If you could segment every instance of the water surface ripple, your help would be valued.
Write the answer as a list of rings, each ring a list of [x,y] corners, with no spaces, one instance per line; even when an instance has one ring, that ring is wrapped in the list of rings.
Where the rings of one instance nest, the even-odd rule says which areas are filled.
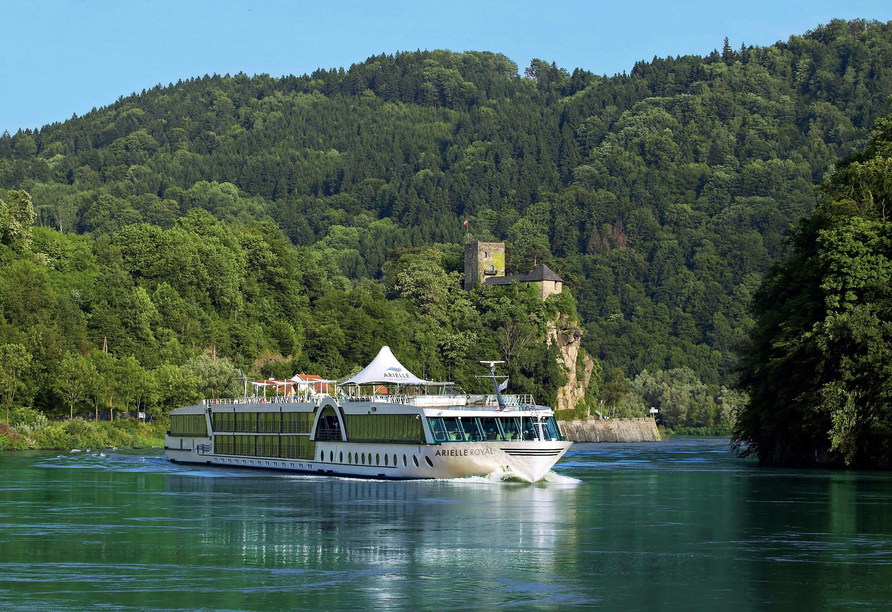
[[[530,484],[507,481],[503,475],[455,480],[394,482],[278,474],[226,468],[203,468],[169,464],[158,451],[146,452],[0,453],[0,610],[132,610],[423,609],[576,608],[694,610],[853,609],[887,609],[892,599],[892,474],[764,469],[730,455],[725,439],[675,439],[655,445],[576,445],[544,483]]]

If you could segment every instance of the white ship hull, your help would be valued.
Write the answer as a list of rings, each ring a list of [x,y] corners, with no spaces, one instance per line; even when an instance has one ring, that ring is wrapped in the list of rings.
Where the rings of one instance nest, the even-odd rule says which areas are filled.
[[[209,438],[184,439],[184,449],[165,447],[166,456],[174,462],[247,468],[259,468],[282,471],[351,477],[390,479],[438,479],[459,478],[477,475],[483,476],[496,472],[508,472],[523,480],[534,482],[542,478],[566,452],[573,443],[564,441],[542,442],[517,441],[475,442],[437,445],[367,444],[343,442],[317,442],[316,447],[316,460],[273,457],[228,455],[223,456],[202,452],[211,443]]]

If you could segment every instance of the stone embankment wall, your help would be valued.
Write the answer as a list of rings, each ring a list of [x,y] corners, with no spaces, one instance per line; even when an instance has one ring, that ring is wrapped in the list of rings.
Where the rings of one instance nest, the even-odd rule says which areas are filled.
[[[661,438],[654,419],[649,418],[625,418],[561,421],[560,426],[568,440],[576,442],[643,442],[660,441]]]

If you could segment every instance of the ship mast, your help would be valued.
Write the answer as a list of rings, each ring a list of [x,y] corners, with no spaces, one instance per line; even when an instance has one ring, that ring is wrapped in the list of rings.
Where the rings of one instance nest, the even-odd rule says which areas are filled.
[[[480,361],[481,364],[489,365],[490,367],[492,380],[496,397],[500,410],[505,410],[506,406],[502,397],[496,377],[495,368],[496,364],[506,363],[503,361]]]

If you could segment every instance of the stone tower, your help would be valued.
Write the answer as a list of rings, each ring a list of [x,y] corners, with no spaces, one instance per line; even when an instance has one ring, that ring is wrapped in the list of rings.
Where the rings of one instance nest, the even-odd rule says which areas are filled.
[[[501,242],[496,243],[484,242],[471,242],[465,244],[464,269],[465,273],[464,282],[464,289],[469,290],[482,284],[485,278],[503,276],[505,275],[505,244]]]

